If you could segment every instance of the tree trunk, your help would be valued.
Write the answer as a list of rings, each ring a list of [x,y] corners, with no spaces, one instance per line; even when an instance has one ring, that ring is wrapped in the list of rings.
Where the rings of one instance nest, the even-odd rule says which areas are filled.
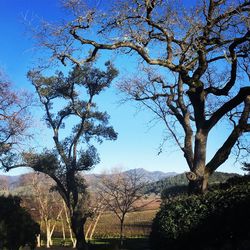
[[[88,250],[88,246],[86,240],[85,241],[84,229],[84,225],[86,221],[86,218],[82,217],[81,214],[82,213],[74,212],[72,216],[71,217],[71,223],[72,229],[75,235],[76,239],[76,248],[79,250]]]
[[[120,247],[124,246],[123,245],[123,231],[124,221],[124,217],[123,215],[120,221]]]
[[[71,241],[73,245],[73,248],[76,248],[76,241],[73,237],[72,230],[72,228],[69,216],[67,211],[67,207],[65,202],[63,202],[64,207],[64,211],[67,224],[69,231]]]
[[[62,234],[63,239],[65,242],[66,237],[65,232],[65,228],[63,218],[61,214],[60,218],[61,216],[61,220]]]
[[[50,224],[48,220],[45,224],[46,224],[46,247],[49,248],[50,248],[50,239],[51,241],[50,235],[51,237],[50,230]]]
[[[37,243],[37,247],[41,247],[41,235],[39,233],[37,236],[36,234]]]
[[[91,231],[91,233],[89,237],[90,240],[92,240],[93,235],[95,231],[96,227],[103,212],[100,212],[95,220],[93,227]]]
[[[209,174],[206,170],[206,157],[207,137],[207,132],[200,129],[196,134],[195,140],[194,159],[192,172],[185,173],[189,181],[189,194],[196,194],[203,193],[207,190],[208,186],[208,180]]]
[[[192,172],[188,172],[187,174],[186,172],[187,179],[189,180],[188,191],[189,194],[201,194],[206,192],[208,188],[208,182],[209,174],[206,173],[202,176],[198,176],[196,173]]]

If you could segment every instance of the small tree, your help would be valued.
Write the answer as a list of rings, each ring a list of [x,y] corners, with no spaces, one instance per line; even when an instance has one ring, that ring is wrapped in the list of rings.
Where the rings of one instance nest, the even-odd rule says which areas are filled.
[[[58,221],[63,211],[63,209],[61,199],[56,192],[51,190],[53,184],[50,179],[49,181],[47,176],[43,176],[39,175],[37,173],[32,176],[32,191],[34,202],[36,203],[36,207],[39,213],[40,217],[41,224],[44,224],[44,227],[46,235],[46,247],[48,248],[53,245],[52,238],[52,236],[54,232],[56,224]]]
[[[49,177],[43,174],[39,173],[30,173],[20,176],[18,181],[18,185],[16,189],[12,190],[12,193],[16,195],[22,199],[21,206],[28,210],[34,220],[38,222],[40,226],[41,231],[45,234],[47,248],[53,245],[52,238],[56,225],[63,212],[63,204],[62,199],[58,193],[51,188],[54,186],[54,181]],[[38,246],[40,246],[41,240],[40,234],[39,236],[38,234],[37,239]]]
[[[103,191],[99,190],[97,191],[99,192],[92,192],[91,195],[91,203],[92,215],[90,219],[89,217],[89,224],[86,233],[86,239],[91,240],[93,236],[98,223],[103,213],[106,211],[107,205],[104,201],[103,196],[105,194],[99,194]]]
[[[120,222],[120,244],[123,245],[123,239],[124,223],[127,213],[134,211],[138,208],[138,204],[135,203],[140,200],[143,196],[142,190],[145,184],[143,181],[143,176],[136,170],[125,172],[116,172],[109,175],[103,175],[101,178],[100,188],[99,186],[100,191],[99,193],[108,209],[116,215]]]
[[[99,162],[99,157],[94,146],[89,144],[91,139],[97,139],[98,142],[102,142],[102,139],[115,140],[117,135],[112,127],[108,126],[108,117],[107,113],[98,111],[93,99],[109,86],[111,82],[117,74],[117,72],[109,61],[106,65],[106,71],[99,70],[91,64],[86,64],[81,67],[75,67],[66,77],[62,72],[58,72],[55,76],[49,77],[42,76],[40,72],[36,71],[30,71],[28,76],[34,86],[42,104],[45,110],[45,120],[48,126],[53,132],[53,138],[55,145],[55,150],[46,150],[42,153],[35,153],[31,152],[23,154],[26,165],[32,168],[36,171],[44,173],[51,177],[56,182],[56,188],[62,197],[69,210],[71,222],[71,226],[77,240],[76,249],[87,249],[84,233],[84,225],[89,214],[88,203],[89,198],[84,177],[79,173],[90,169]],[[63,136],[63,130],[68,123],[71,133],[67,136]]]

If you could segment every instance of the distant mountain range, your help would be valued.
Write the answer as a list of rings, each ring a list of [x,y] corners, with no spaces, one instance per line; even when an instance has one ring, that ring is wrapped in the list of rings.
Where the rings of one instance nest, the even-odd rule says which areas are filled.
[[[174,172],[167,172],[167,173],[160,171],[148,171],[142,168],[138,168],[134,169],[131,169],[123,172],[129,174],[133,174],[136,172],[137,175],[138,173],[138,176],[142,176],[143,181],[144,181],[148,183],[153,183],[169,177],[172,177],[178,174]],[[91,188],[95,189],[95,187],[99,181],[99,178],[103,175],[101,174],[85,174],[84,176],[87,182],[90,187]]]
[[[150,183],[156,182],[161,180],[165,178],[177,175],[177,173],[173,172],[167,172],[167,173],[160,171],[148,171],[142,168],[139,168],[135,169],[131,169],[123,172],[128,173],[134,173],[135,171],[141,176],[142,176],[144,181]],[[1,183],[6,185],[6,184],[11,188],[18,186],[19,184],[20,179],[26,175],[28,174],[24,174],[22,175],[12,176],[0,175],[0,186],[1,188]],[[84,178],[85,177],[87,182],[90,186],[94,186],[102,174],[84,174]]]
[[[13,176],[0,175],[0,188],[2,188],[6,186],[6,184],[9,188],[13,188],[17,186],[18,186],[19,182],[19,179],[21,175]]]
[[[125,173],[132,174],[136,172],[138,175],[142,176],[143,180],[147,183],[145,187],[145,193],[153,193],[160,194],[162,190],[173,187],[187,185],[188,183],[184,173],[182,174],[178,174],[174,172],[151,171],[148,171],[142,168],[136,168],[138,169],[133,169],[125,171]],[[14,189],[20,185],[22,180],[25,176],[30,174],[23,174],[25,175],[11,176],[0,175],[0,189],[4,188],[7,185],[9,189]],[[228,179],[237,175],[233,173],[226,173],[216,172],[210,177],[209,184],[225,182]],[[90,189],[95,189],[97,185],[102,174],[85,174],[84,176]]]
[[[170,177],[175,176],[178,174],[175,172],[171,172],[153,171],[148,171],[142,168],[136,168],[138,169],[132,169],[124,172],[131,173],[129,172],[133,173],[136,170],[136,172],[142,176],[145,180],[147,182],[154,182]]]

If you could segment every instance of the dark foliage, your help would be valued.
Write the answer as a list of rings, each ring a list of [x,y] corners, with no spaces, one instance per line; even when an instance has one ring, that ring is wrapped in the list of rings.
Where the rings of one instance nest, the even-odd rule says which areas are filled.
[[[153,223],[150,237],[153,249],[200,249],[222,249],[230,247],[226,249],[249,249],[250,245],[250,228],[249,230],[250,219],[248,215],[250,204],[250,177],[244,177],[242,178],[236,177],[230,180],[220,188],[199,196],[194,195],[190,196],[185,195],[176,197],[171,200],[165,201],[156,216]]]
[[[20,246],[25,246],[27,243],[33,250],[36,245],[36,234],[39,234],[40,229],[38,224],[33,221],[29,213],[23,209],[20,205],[20,198],[13,196],[5,197],[0,195],[0,249],[18,250]]]
[[[242,168],[243,170],[248,172],[249,176],[250,174],[250,163],[245,163],[247,162],[243,163],[243,167]]]

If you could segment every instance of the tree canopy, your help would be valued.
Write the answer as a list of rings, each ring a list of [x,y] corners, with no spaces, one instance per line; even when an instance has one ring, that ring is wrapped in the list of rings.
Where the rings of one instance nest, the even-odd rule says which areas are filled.
[[[118,72],[109,61],[106,64],[106,70],[100,70],[95,68],[93,64],[86,64],[80,67],[77,66],[65,76],[62,72],[58,72],[53,76],[48,77],[35,70],[29,72],[28,76],[34,86],[44,108],[45,114],[44,119],[48,126],[53,131],[53,139],[55,147],[53,150],[45,149],[43,153],[25,152],[23,155],[25,161],[28,166],[35,170],[46,174],[52,178],[56,184],[56,188],[64,200],[68,208],[70,213],[72,229],[77,239],[77,249],[86,249],[86,244],[84,236],[84,224],[90,213],[88,202],[89,197],[85,180],[83,176],[80,172],[89,170],[99,163],[99,157],[96,148],[91,143],[95,138],[100,144],[103,139],[114,140],[118,137],[112,126],[108,124],[109,117],[107,113],[99,111],[93,97],[98,95],[108,87]]]

